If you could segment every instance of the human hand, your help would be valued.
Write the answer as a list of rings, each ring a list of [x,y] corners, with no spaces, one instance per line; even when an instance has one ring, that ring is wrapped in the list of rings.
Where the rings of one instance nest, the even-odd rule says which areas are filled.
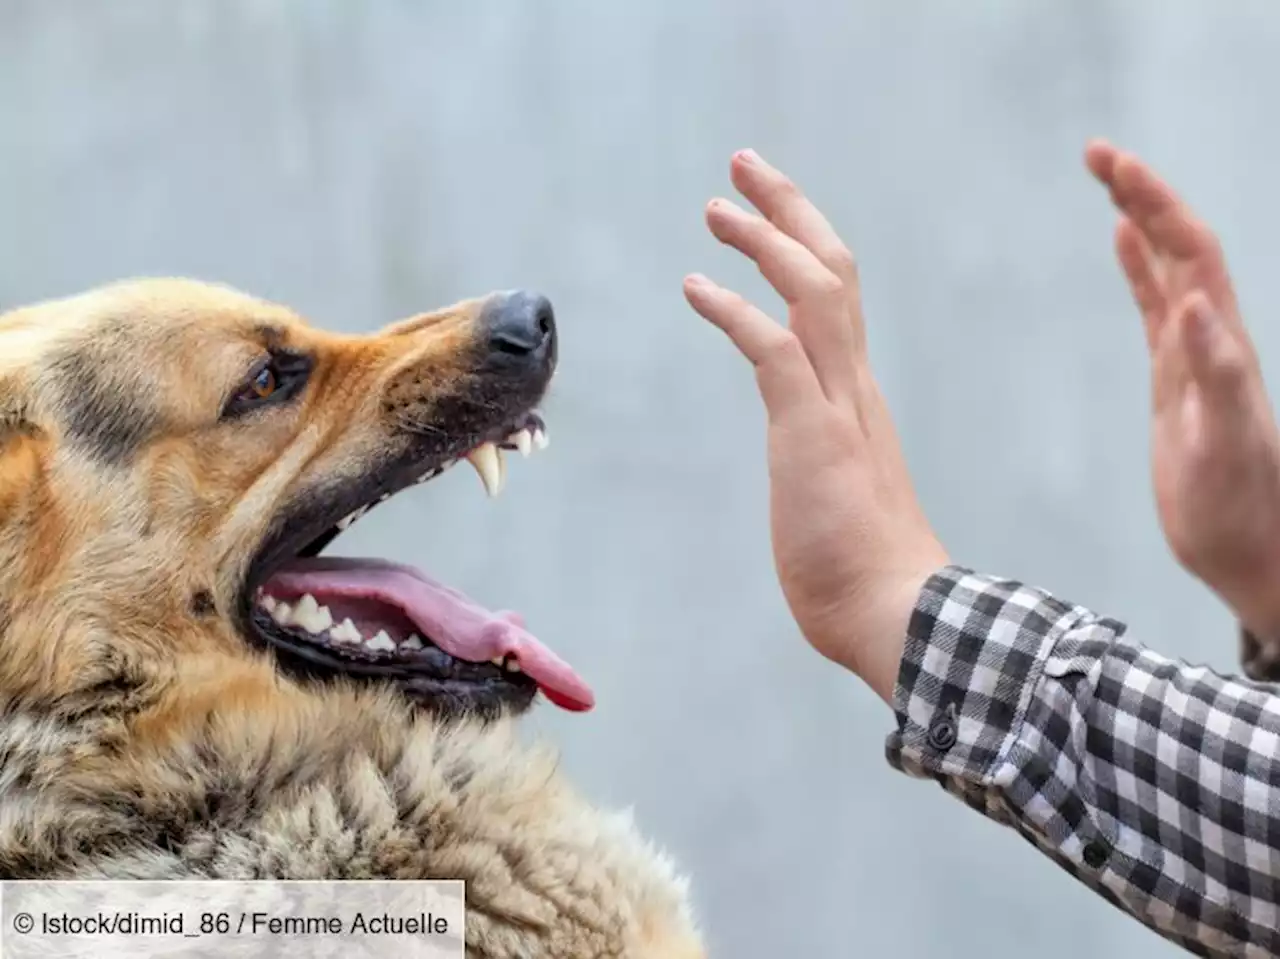
[[[1246,331],[1218,240],[1177,195],[1139,159],[1101,141],[1088,145],[1085,160],[1091,172],[1108,190],[1121,215],[1115,234],[1116,252],[1142,315],[1152,363],[1152,471],[1159,515],[1167,540],[1180,563],[1218,593],[1251,631],[1280,638],[1280,439],[1255,350]]]
[[[773,553],[783,593],[804,636],[821,654],[857,672],[885,701],[891,701],[909,618],[927,576],[948,562],[917,501],[886,405],[869,367],[856,267],[851,255],[822,215],[784,175],[747,150],[730,164],[733,186],[764,215],[750,213],[722,198],[707,207],[707,224],[715,237],[750,258],[789,307],[789,330],[746,300],[698,275],[687,277],[683,290],[695,311],[724,331],[753,365],[767,414]]]

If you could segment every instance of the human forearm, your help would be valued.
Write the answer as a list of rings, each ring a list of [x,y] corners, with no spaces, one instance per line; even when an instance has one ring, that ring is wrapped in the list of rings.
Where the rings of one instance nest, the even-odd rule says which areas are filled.
[[[1249,955],[1243,947],[1280,952],[1280,787],[1280,701],[1267,688],[1180,664],[1124,639],[1125,626],[1030,587],[951,567],[928,580],[909,625],[894,702],[899,724],[886,746],[889,763],[912,776],[933,779],[974,808],[1016,830],[1073,875],[1162,935],[1201,955]]]

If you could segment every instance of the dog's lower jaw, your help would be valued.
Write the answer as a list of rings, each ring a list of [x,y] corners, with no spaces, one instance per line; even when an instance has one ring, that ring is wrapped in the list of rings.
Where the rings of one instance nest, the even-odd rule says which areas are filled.
[[[467,884],[467,956],[472,957],[691,959],[704,955],[683,882],[668,859],[638,836],[628,814],[601,812],[579,798],[557,773],[554,753],[521,745],[512,721],[447,723],[411,715],[394,696],[336,689],[327,697],[289,691],[260,696],[251,683],[238,686],[232,701],[208,711],[189,701],[123,735],[109,723],[99,732],[49,716],[10,714],[0,721],[0,747],[9,758],[0,781],[0,805],[8,808],[0,830],[0,877],[58,879],[463,879]]]

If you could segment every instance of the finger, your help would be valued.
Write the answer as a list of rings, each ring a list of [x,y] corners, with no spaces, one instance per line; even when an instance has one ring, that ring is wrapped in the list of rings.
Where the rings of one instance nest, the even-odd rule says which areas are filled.
[[[1096,139],[1089,142],[1086,147],[1085,154],[1086,165],[1095,178],[1105,185],[1110,187],[1113,177],[1115,160],[1119,152],[1115,147],[1105,140]]]
[[[1160,326],[1167,315],[1168,309],[1164,285],[1153,253],[1141,232],[1133,222],[1123,215],[1117,224],[1115,238],[1117,256],[1127,279],[1134,299],[1142,316],[1148,349],[1154,349]]]
[[[783,416],[794,409],[825,401],[818,380],[796,336],[739,295],[697,274],[687,277],[684,283],[684,294],[695,311],[723,331],[755,368],[762,397],[771,417]]]
[[[1112,189],[1121,208],[1140,228],[1156,253],[1185,260],[1218,257],[1218,247],[1216,238],[1174,191],[1143,162],[1130,154],[1119,153],[1114,159],[1111,181]]]
[[[1114,173],[1116,162],[1121,152],[1107,141],[1094,140],[1087,145],[1085,153],[1086,164],[1091,173],[1108,191],[1112,203],[1123,213],[1121,199],[1115,187]]]
[[[1187,362],[1187,352],[1184,345],[1184,326],[1179,315],[1175,315],[1158,327],[1151,350],[1151,383],[1153,411],[1157,413],[1177,408],[1185,399],[1189,385],[1192,381]]]
[[[1237,339],[1202,291],[1192,291],[1179,306],[1177,319],[1181,327],[1181,341],[1189,374],[1218,407],[1236,406],[1244,400],[1250,370],[1249,353]]]
[[[825,394],[833,400],[852,400],[856,387],[853,337],[842,281],[802,245],[759,216],[749,213],[726,200],[715,200],[709,205],[707,219],[711,232],[720,240],[752,259],[763,275],[792,310],[792,330],[804,348]]]
[[[861,312],[858,270],[853,255],[826,218],[795,184],[791,179],[758,156],[753,150],[737,153],[731,165],[731,181],[744,197],[756,207],[769,222],[812,252],[816,258],[843,282],[849,305],[849,318],[853,326],[854,344],[860,355],[865,354],[865,331]]]
[[[1202,287],[1228,324],[1240,325],[1238,307],[1219,241],[1216,236],[1177,194],[1141,160],[1102,141],[1093,141],[1086,150],[1086,160],[1093,174],[1109,188],[1113,202],[1141,231],[1152,255],[1152,262],[1164,262],[1163,279],[1167,290],[1166,296],[1182,294],[1195,287]],[[1182,268],[1175,270],[1175,263],[1180,263]]]

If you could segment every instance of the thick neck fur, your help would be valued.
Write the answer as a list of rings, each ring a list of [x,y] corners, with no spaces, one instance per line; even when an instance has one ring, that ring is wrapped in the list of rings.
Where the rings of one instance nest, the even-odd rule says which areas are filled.
[[[135,689],[95,712],[73,703],[41,708],[10,701],[0,712],[0,874],[6,878],[261,879],[464,879],[467,884],[469,957],[693,957],[702,955],[684,900],[686,888],[665,858],[637,837],[626,814],[600,813],[578,799],[559,777],[554,753],[520,745],[513,721],[444,723],[416,714],[392,695],[337,688],[315,693],[278,680],[264,664],[192,663],[179,690]]]

